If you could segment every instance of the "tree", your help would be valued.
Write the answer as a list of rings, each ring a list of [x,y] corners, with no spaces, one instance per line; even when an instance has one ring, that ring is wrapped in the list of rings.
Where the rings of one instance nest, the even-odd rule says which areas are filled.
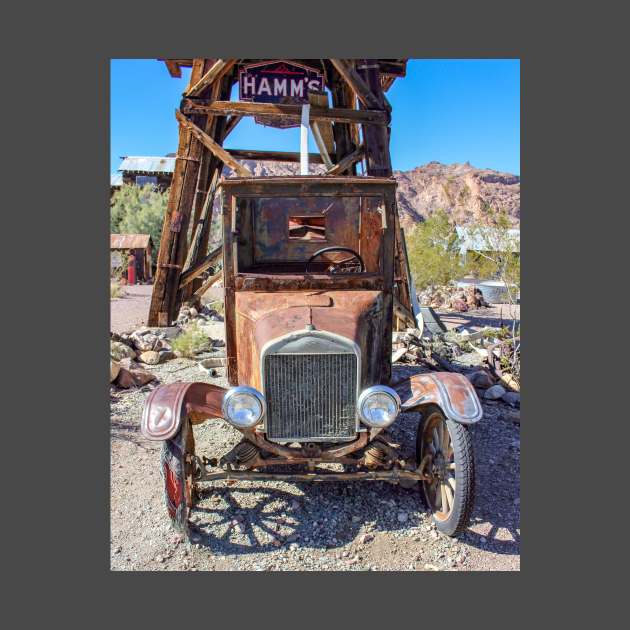
[[[510,218],[505,211],[488,208],[482,222],[469,227],[469,234],[476,244],[478,251],[467,262],[467,270],[477,277],[496,278],[504,284],[508,303],[508,309],[512,324],[509,334],[509,343],[503,344],[501,360],[503,368],[511,374],[516,381],[520,383],[520,311],[517,307],[517,296],[520,292],[520,238],[516,238],[512,232]]]
[[[110,233],[150,234],[153,244],[153,256],[156,255],[161,236],[164,217],[167,208],[168,198],[168,190],[161,192],[149,184],[141,187],[134,185],[125,184],[113,195],[110,217]]]
[[[425,221],[415,226],[406,238],[409,261],[416,289],[420,291],[432,285],[445,285],[463,275],[464,267],[459,242],[455,228],[449,221],[449,217],[445,210],[441,209],[434,213]]]

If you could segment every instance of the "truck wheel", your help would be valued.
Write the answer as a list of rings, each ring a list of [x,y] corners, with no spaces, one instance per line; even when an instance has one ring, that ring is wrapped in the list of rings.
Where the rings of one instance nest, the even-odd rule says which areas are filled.
[[[427,407],[423,414],[423,419],[418,426],[417,441],[417,456],[420,463],[428,453],[431,457],[425,470],[434,476],[433,482],[421,481],[421,488],[425,501],[433,516],[437,529],[448,536],[455,536],[463,532],[469,522],[474,500],[474,462],[471,439],[467,427],[447,419],[439,407],[431,405]]]
[[[190,509],[194,506],[195,490],[192,472],[193,468],[189,456],[194,455],[194,438],[190,422],[184,421],[178,433],[172,438],[163,442],[161,456],[161,471],[164,483],[164,498],[167,510],[174,528],[185,534],[189,534],[189,525],[188,520]]]

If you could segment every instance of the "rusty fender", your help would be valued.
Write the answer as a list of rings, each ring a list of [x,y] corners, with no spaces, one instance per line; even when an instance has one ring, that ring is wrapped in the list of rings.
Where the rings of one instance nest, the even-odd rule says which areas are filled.
[[[192,424],[197,424],[211,418],[222,418],[222,412],[221,408],[224,395],[227,390],[221,387],[205,383],[184,383],[180,382],[161,386],[152,391],[145,403],[141,423],[141,432],[146,439],[153,440],[167,440],[173,437],[179,429],[183,418],[188,417]]]
[[[416,374],[394,386],[401,399],[401,411],[407,411],[419,408],[429,404],[434,404],[440,407],[448,419],[463,424],[472,424],[481,420],[483,413],[482,407],[474,387],[463,375],[456,373],[436,372],[430,373]]]

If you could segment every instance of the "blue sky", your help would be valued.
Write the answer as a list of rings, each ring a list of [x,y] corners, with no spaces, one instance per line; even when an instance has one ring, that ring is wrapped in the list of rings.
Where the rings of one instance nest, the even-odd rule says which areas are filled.
[[[469,161],[474,166],[520,174],[520,60],[425,60],[415,59],[408,62],[406,78],[397,79],[386,95],[393,108],[391,143],[393,169],[407,170],[433,160],[448,163]],[[185,68],[181,79],[171,78],[162,62],[151,59],[117,59],[111,61],[111,172],[116,172],[122,155],[164,155],[177,150],[178,129],[174,114],[188,81],[190,70]],[[299,129],[278,130],[255,124],[251,118],[244,118],[226,141],[226,148],[299,151]],[[310,150],[317,151],[314,142],[309,136]],[[235,88],[232,98],[238,99]]]

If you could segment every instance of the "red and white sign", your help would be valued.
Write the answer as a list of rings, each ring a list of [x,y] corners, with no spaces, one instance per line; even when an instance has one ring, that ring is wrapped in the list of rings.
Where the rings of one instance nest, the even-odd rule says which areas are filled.
[[[297,104],[308,103],[308,91],[322,92],[325,86],[323,74],[316,69],[290,61],[276,60],[245,65],[239,71],[239,100],[266,103],[288,103]]]

